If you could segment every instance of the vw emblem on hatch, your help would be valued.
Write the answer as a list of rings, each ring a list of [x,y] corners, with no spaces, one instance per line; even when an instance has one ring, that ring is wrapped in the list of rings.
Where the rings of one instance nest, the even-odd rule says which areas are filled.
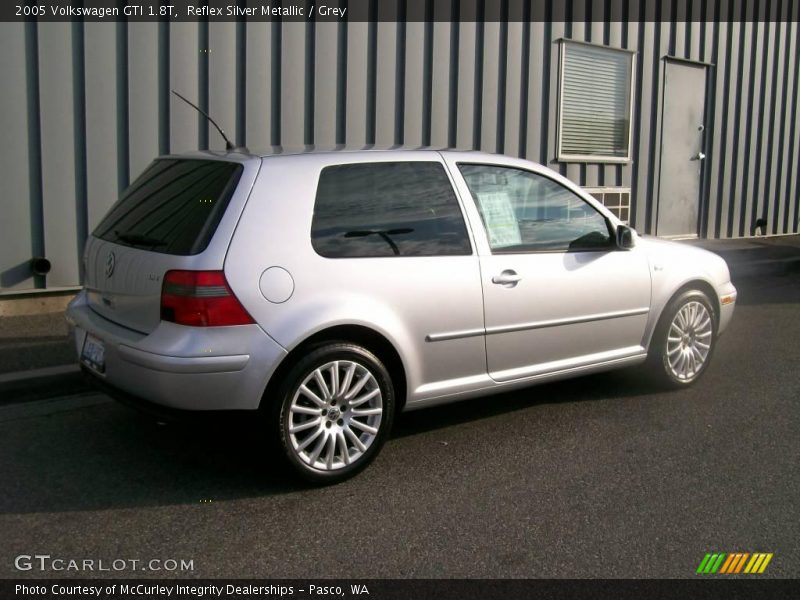
[[[107,278],[112,276],[114,271],[116,262],[116,258],[113,251],[108,254],[106,261],[105,270],[105,274]]]

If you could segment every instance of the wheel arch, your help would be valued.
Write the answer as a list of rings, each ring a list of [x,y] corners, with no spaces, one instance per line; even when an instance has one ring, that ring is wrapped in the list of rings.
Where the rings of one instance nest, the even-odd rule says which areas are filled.
[[[683,378],[675,372],[675,365],[670,366],[668,338],[673,311],[666,312],[687,292],[696,291],[706,296],[710,305],[713,320],[712,327],[718,336],[719,331],[720,315],[720,304],[718,294],[711,283],[698,278],[694,278],[681,284],[669,297],[661,309],[649,338],[646,364],[646,368],[652,375],[656,383],[666,389],[679,389],[693,383],[705,372],[714,349],[716,336],[710,341],[706,356],[703,358],[698,371],[697,363],[692,367],[693,371],[688,375],[684,372]],[[687,300],[692,299],[691,295]]]
[[[679,296],[689,290],[696,289],[706,294],[713,304],[714,310],[714,319],[717,331],[719,327],[721,307],[718,294],[711,283],[703,279],[696,278],[682,283],[669,297],[662,307],[656,319],[652,323],[651,329],[648,334],[647,345],[648,352],[650,351],[653,337],[662,319],[665,312]]]
[[[325,328],[310,335],[295,345],[282,360],[270,377],[261,399],[261,404],[266,399],[274,397],[281,382],[296,361],[297,357],[307,353],[313,348],[331,342],[348,342],[358,344],[376,355],[386,367],[391,377],[395,393],[396,413],[402,412],[405,406],[407,397],[407,380],[406,369],[400,354],[393,343],[386,336],[371,328],[363,325],[347,324],[341,324]]]
[[[662,315],[664,310],[680,295],[691,289],[696,289],[705,293],[713,304],[714,308],[714,317],[716,325],[719,326],[720,312],[721,307],[719,297],[714,287],[708,281],[701,279],[694,279],[685,283],[676,290],[669,299],[662,310]],[[658,316],[660,321],[661,315]]]

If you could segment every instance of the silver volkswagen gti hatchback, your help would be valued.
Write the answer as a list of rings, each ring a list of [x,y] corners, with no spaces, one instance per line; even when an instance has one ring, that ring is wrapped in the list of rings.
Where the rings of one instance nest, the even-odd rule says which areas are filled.
[[[640,236],[572,182],[543,166],[515,158],[468,151],[429,150],[289,151],[280,148],[263,155],[234,151],[172,155],[156,159],[122,195],[91,235],[84,252],[85,286],[67,310],[82,368],[114,395],[171,409],[258,411],[265,434],[300,475],[314,482],[336,482],[361,471],[378,453],[396,412],[509,390],[550,380],[643,363],[662,384],[680,388],[694,383],[707,369],[717,338],[730,321],[737,293],[722,258],[698,248]]]

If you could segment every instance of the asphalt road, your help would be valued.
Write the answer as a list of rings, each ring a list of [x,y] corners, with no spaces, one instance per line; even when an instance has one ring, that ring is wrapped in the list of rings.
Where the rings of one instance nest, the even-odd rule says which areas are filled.
[[[403,415],[378,460],[361,476],[333,488],[305,488],[263,460],[256,442],[231,424],[207,423],[196,427],[160,425],[98,395],[0,407],[0,577],[86,576],[92,573],[15,571],[14,556],[41,553],[64,559],[193,560],[194,571],[175,575],[201,577],[691,577],[704,554],[710,551],[774,552],[774,557],[763,577],[800,577],[800,276],[797,272],[739,283],[740,298],[732,326],[722,338],[706,377],[689,391],[656,393],[633,372],[608,373]],[[165,573],[123,571],[118,575],[153,576]]]

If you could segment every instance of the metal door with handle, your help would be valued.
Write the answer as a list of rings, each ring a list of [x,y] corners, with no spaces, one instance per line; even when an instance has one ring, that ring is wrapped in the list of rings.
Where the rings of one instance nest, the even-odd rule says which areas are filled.
[[[656,233],[662,237],[689,237],[697,235],[701,187],[701,176],[702,164],[706,156],[703,151],[706,83],[706,65],[669,60],[665,64],[662,122],[660,176]]]

